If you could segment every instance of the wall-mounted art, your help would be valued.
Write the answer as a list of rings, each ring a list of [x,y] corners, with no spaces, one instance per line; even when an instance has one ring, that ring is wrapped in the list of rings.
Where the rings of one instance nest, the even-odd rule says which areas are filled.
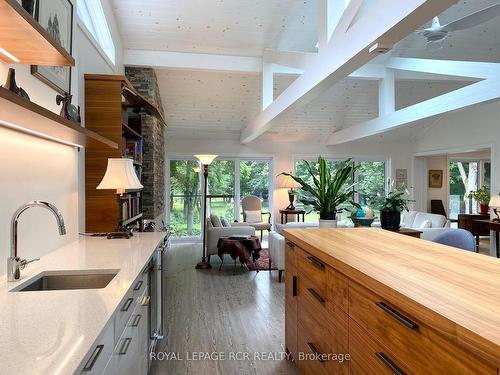
[[[396,169],[396,188],[399,189],[404,189],[408,187],[408,180],[407,173],[407,169]]]
[[[443,184],[443,170],[429,170],[428,173],[428,187],[431,188],[442,188]]]
[[[68,0],[38,0],[37,5],[36,18],[40,25],[46,29],[57,44],[61,45],[70,55],[72,51],[73,10],[73,4]],[[31,65],[31,73],[45,83],[63,95],[71,93],[71,68],[63,66],[53,66]]]

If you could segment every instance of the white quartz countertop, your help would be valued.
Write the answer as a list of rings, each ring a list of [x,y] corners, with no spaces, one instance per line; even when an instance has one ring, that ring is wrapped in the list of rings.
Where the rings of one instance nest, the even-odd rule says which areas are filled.
[[[116,239],[110,240],[100,237],[79,237],[79,239],[43,256],[40,261],[29,264],[21,273],[21,279],[17,282],[7,282],[5,275],[0,278],[0,374],[18,375],[49,374],[57,375],[72,374],[76,369],[116,309],[127,291],[165,235],[159,231],[149,233],[137,233],[130,239]],[[120,269],[118,273],[104,289],[52,291],[11,292],[12,289],[44,271],[55,270],[99,270],[102,269]]]

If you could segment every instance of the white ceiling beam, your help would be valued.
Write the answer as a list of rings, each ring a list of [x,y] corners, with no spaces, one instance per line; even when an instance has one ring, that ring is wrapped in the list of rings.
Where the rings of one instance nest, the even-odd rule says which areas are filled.
[[[379,81],[379,116],[386,115],[395,111],[395,80],[394,71],[390,69],[385,69],[385,74],[383,79]]]
[[[466,61],[438,60],[426,59],[392,57],[385,63],[388,68],[412,72],[436,74],[461,77],[474,78],[479,78],[483,79],[496,76],[496,77],[500,76],[500,63],[493,63]]]
[[[124,65],[129,66],[160,68],[175,68],[184,69],[207,70],[253,73],[262,72],[262,58],[257,57],[234,56],[191,53],[186,53],[163,51],[141,50],[136,50],[126,49],[124,52]]]
[[[277,98],[246,127],[244,128],[240,139],[242,143],[247,143],[257,138],[272,127],[272,121],[295,105],[302,105],[307,103],[330,88],[334,84],[345,78],[354,71],[360,68],[378,54],[369,52],[369,48],[378,41],[390,44],[395,43],[403,38],[430,19],[439,14],[458,0],[390,0],[373,0],[365,3],[367,8],[358,10],[355,22],[344,33],[342,28],[337,27],[325,49],[320,51],[306,66],[303,74],[299,77]],[[351,5],[355,6],[358,0],[352,0],[347,10]]]
[[[263,59],[265,63],[270,63],[297,69],[303,70],[311,60],[317,56],[317,53],[302,52],[290,51],[286,51],[266,49],[263,55]]]
[[[264,62],[262,70],[262,110],[269,106],[273,102],[274,98],[274,77],[272,64],[269,64]]]
[[[496,79],[487,79],[454,91],[399,110],[395,112],[385,115],[379,117],[361,124],[349,127],[338,131],[332,134],[327,143],[329,145],[336,145],[352,141],[387,132],[409,124],[436,116],[467,108],[471,106],[499,99],[500,97],[500,87]]]
[[[345,0],[320,0],[319,18],[318,41],[318,49],[320,50],[326,47],[330,39],[344,12],[345,8]]]
[[[347,32],[354,21],[362,5],[364,0],[351,0],[345,10],[342,14],[335,26],[334,33],[343,33]]]

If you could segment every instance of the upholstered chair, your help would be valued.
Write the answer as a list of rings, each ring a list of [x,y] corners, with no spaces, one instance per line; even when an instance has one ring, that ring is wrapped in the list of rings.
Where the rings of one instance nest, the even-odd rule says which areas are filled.
[[[262,212],[262,202],[260,198],[254,195],[250,195],[244,197],[241,202],[243,214],[243,222],[250,226],[254,227],[256,231],[260,231],[261,235],[260,237],[262,242],[263,235],[263,231],[266,230],[270,232],[272,226],[271,223],[271,212]],[[267,221],[262,220],[264,215],[267,215]]]

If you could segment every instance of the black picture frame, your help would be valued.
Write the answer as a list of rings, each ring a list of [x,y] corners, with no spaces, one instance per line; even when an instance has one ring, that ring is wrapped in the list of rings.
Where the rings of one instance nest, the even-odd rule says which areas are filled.
[[[37,5],[37,0],[17,0],[17,1],[23,8],[27,12],[34,18],[35,18],[36,9]]]
[[[71,94],[71,67],[58,67],[35,65],[31,65],[31,74],[50,87],[62,95],[67,95]],[[69,39],[68,37],[69,51],[62,43],[61,45],[70,55],[72,54],[74,9],[72,2],[69,0],[36,0],[36,7],[35,18],[45,29],[49,28],[40,23],[40,17],[43,12],[43,7],[53,5],[57,2],[67,5],[70,13],[68,16],[70,21],[69,24]],[[58,75],[62,78],[63,74],[65,79],[59,79]],[[59,30],[55,30],[56,34]],[[53,39],[58,42],[56,38]]]

